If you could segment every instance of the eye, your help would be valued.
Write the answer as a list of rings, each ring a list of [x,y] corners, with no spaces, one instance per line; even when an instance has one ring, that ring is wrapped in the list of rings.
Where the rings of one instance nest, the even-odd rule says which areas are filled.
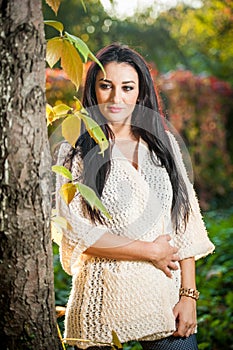
[[[101,83],[99,86],[100,88],[104,90],[111,89],[112,85],[111,87],[111,84],[107,83]]]
[[[130,91],[131,91],[135,88],[133,86],[129,86],[125,85],[124,87],[123,85],[123,90],[127,92]]]

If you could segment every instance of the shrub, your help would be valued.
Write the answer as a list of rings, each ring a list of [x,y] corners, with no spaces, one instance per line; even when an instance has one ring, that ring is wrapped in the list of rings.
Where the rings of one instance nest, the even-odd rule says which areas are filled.
[[[209,234],[216,247],[215,251],[212,255],[198,261],[197,264],[197,284],[201,294],[198,303],[198,318],[199,322],[198,334],[199,350],[212,350],[233,349],[233,341],[232,337],[233,327],[233,291],[232,287],[233,275],[233,257],[232,253],[233,249],[233,208],[225,211],[212,211],[205,214],[205,220]]]

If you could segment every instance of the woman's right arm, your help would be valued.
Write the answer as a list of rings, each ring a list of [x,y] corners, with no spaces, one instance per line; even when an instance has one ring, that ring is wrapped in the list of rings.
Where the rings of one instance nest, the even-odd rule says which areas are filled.
[[[171,237],[167,234],[159,236],[156,240],[152,242],[148,242],[137,240],[133,240],[123,237],[115,236],[107,232],[102,235],[98,241],[97,241],[83,253],[85,254],[112,259],[121,260],[130,260],[134,261],[138,260],[143,261],[151,261],[155,267],[159,268],[162,271],[169,277],[172,277],[171,270],[177,270],[178,268],[176,263],[179,259],[177,253],[178,249],[174,247],[169,244]]]

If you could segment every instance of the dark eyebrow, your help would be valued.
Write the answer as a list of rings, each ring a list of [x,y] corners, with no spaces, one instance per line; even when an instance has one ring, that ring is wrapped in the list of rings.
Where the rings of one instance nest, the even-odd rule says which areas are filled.
[[[102,78],[100,78],[99,81],[104,81],[105,82],[112,83],[110,80]]]
[[[112,83],[112,81],[107,79],[101,78],[100,77],[99,81],[104,81],[105,82]],[[131,83],[135,84],[135,82],[133,81],[123,81],[122,84],[126,84]]]
[[[134,83],[135,85],[135,82],[133,81],[125,81],[121,83],[123,84]]]

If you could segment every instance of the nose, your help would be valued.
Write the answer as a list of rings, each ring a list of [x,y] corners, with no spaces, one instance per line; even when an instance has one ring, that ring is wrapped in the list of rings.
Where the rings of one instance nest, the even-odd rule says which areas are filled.
[[[116,88],[112,90],[111,98],[111,102],[115,103],[116,104],[120,103],[122,101],[122,97],[121,90],[117,88]]]

